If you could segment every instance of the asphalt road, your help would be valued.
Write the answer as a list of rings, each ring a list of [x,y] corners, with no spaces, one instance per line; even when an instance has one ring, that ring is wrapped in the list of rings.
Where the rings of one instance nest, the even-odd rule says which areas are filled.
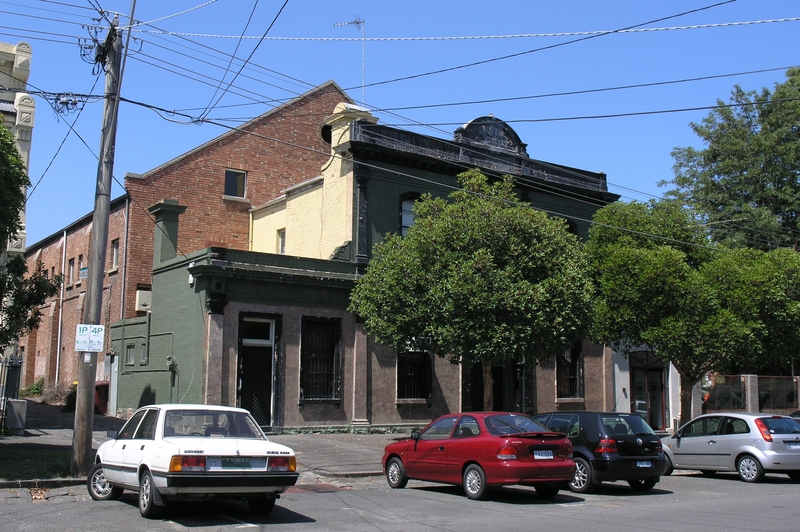
[[[489,501],[469,501],[460,488],[412,481],[403,490],[390,490],[382,477],[364,477],[298,486],[285,493],[269,516],[252,515],[244,503],[228,501],[172,505],[162,520],[145,520],[139,516],[135,494],[127,492],[120,501],[93,502],[82,487],[61,488],[47,493],[42,500],[32,500],[29,490],[0,490],[0,530],[47,532],[124,530],[128,532],[192,530],[207,532],[244,529],[261,529],[273,531],[410,531],[443,530],[462,531],[511,530],[615,532],[653,530],[718,532],[725,531],[796,531],[800,522],[800,483],[791,482],[785,475],[769,475],[764,483],[747,485],[730,473],[708,478],[698,474],[666,476],[650,493],[636,493],[623,483],[605,484],[597,494],[581,495],[565,492],[550,500],[542,500],[529,488],[512,487],[495,490]]]

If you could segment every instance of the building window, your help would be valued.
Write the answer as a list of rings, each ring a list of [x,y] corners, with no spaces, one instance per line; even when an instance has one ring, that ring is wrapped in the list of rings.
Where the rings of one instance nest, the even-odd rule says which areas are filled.
[[[149,359],[148,351],[146,346],[147,345],[143,343],[141,346],[140,361],[140,365],[144,366],[148,365]]]
[[[72,285],[75,281],[75,259],[71,258],[68,262],[67,273],[67,285]]]
[[[412,225],[413,225],[414,221],[413,207],[416,200],[420,197],[420,193],[411,192],[402,195],[400,199],[400,232],[401,236],[405,236]]]
[[[111,242],[111,270],[117,270],[119,262],[119,239],[116,239]]]
[[[245,197],[246,172],[233,170],[225,170],[225,182],[224,195],[236,197]]]
[[[78,276],[75,281],[75,284],[79,284],[84,276],[85,272],[83,271],[84,269],[84,259],[82,254],[81,253],[78,257],[77,274]]]
[[[579,342],[568,351],[556,357],[557,398],[562,399],[568,399],[583,398],[584,392],[583,359],[581,352],[581,343]]]
[[[126,345],[125,360],[125,365],[133,365],[135,356],[135,345],[133,344]]]
[[[281,229],[277,231],[277,246],[276,246],[278,254],[285,254],[286,234],[286,229]]]
[[[339,319],[311,318],[303,318],[301,328],[301,351],[300,400],[341,400],[341,325]]]
[[[424,352],[407,352],[398,354],[397,361],[397,399],[420,399],[429,400],[431,395],[432,367],[432,361],[430,355]]]

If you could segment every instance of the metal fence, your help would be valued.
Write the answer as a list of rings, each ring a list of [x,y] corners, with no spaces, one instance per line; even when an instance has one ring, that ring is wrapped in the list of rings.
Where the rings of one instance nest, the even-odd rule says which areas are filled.
[[[758,385],[759,411],[782,410],[798,410],[798,396],[797,391],[798,377],[762,376],[758,376]]]
[[[7,356],[0,356],[0,431],[6,427],[6,410],[9,400],[14,399],[18,399],[22,362],[21,357]]]
[[[703,401],[704,401],[703,407],[704,411],[717,411],[746,410],[745,384],[740,375],[717,375],[711,387],[704,391]]]

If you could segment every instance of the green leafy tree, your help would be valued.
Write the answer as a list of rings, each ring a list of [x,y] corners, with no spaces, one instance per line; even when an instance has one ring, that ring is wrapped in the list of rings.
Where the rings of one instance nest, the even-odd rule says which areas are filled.
[[[12,134],[0,124],[0,215],[0,283],[0,352],[11,344],[20,336],[39,325],[41,315],[37,308],[45,302],[46,298],[55,295],[58,290],[60,279],[47,280],[40,268],[28,275],[26,263],[21,256],[8,256],[5,251],[9,238],[14,236],[21,228],[20,212],[25,203],[25,190],[29,183],[22,160],[17,149]]]
[[[662,186],[675,185],[666,195],[689,206],[706,220],[713,239],[730,247],[749,247],[766,250],[797,245],[800,240],[799,221],[800,209],[800,81],[800,67],[787,70],[787,81],[777,84],[772,92],[765,88],[761,92],[747,91],[735,86],[728,106],[723,102],[698,124],[692,122],[691,127],[706,146],[702,149],[680,147],[673,150],[675,176],[672,181],[658,183]]]
[[[691,417],[691,389],[707,371],[733,365],[748,365],[771,359],[790,360],[798,340],[800,320],[800,254],[787,249],[764,252],[747,248],[737,249],[709,246],[705,229],[691,214],[674,201],[651,202],[645,203],[618,203],[607,206],[596,213],[587,246],[598,289],[591,335],[596,341],[608,343],[625,355],[644,349],[673,364],[681,378],[681,422]]]
[[[527,364],[547,360],[566,350],[586,334],[592,290],[585,254],[576,236],[569,233],[564,222],[548,218],[546,214],[520,204],[513,191],[513,179],[509,176],[490,184],[485,176],[475,169],[458,176],[463,188],[450,194],[449,200],[424,196],[414,205],[415,222],[405,237],[388,234],[383,243],[377,245],[366,273],[352,291],[350,309],[364,320],[366,330],[380,342],[400,352],[407,350],[427,351],[461,364],[482,363],[484,382],[484,408],[492,410],[492,366],[515,362],[524,356]]]

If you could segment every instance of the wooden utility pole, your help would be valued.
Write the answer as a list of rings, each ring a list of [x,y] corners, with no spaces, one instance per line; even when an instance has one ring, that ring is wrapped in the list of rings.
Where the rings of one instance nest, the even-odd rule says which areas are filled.
[[[117,116],[119,100],[121,49],[121,35],[118,29],[118,20],[115,16],[104,43],[98,47],[95,59],[105,66],[106,74],[106,84],[103,122],[96,188],[88,269],[86,300],[83,324],[101,325],[101,315],[109,222],[111,184],[113,172]],[[88,474],[93,460],[92,438],[94,407],[95,380],[97,365],[97,352],[80,352],[71,463],[70,468],[72,476],[83,476]]]

